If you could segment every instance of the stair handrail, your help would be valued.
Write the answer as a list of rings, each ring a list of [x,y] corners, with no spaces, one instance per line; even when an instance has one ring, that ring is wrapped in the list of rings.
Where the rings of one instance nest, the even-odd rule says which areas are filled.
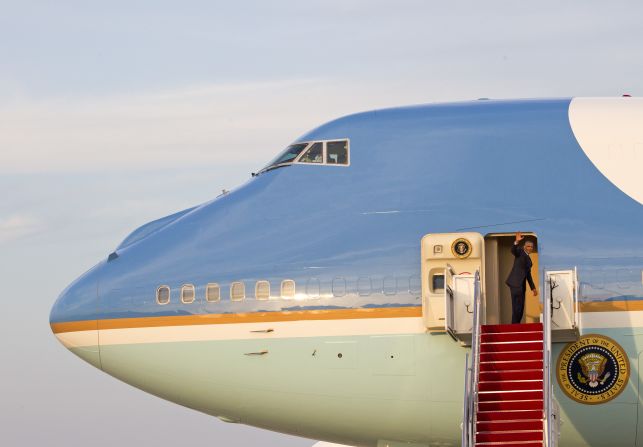
[[[556,447],[553,431],[553,423],[552,419],[553,415],[551,373],[551,316],[552,294],[546,291],[543,296],[543,395],[543,423],[544,447]],[[552,278],[544,278],[548,283]]]
[[[474,447],[476,438],[476,418],[478,399],[478,393],[480,350],[480,329],[481,295],[480,274],[479,270],[475,272],[474,289],[473,323],[472,332],[470,363],[468,355],[465,364],[465,392],[462,445],[464,447]]]
[[[574,268],[574,273],[573,284],[574,288],[573,292],[574,304],[573,313],[574,311],[574,317],[573,321],[574,329],[580,332],[580,313],[579,304],[580,288],[580,284],[578,280],[578,276],[577,265]]]
[[[469,402],[470,386],[471,366],[469,360],[469,353],[465,353],[465,371],[463,407],[462,431],[461,446],[464,447],[469,447],[470,429],[469,424],[469,420],[470,414],[468,402]]]

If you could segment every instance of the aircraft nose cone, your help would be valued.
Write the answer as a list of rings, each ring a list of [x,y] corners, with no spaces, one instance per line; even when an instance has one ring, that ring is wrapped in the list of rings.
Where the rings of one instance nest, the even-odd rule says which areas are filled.
[[[50,314],[50,326],[57,339],[69,350],[94,366],[100,368],[100,357],[97,324],[98,300],[98,272],[100,268],[96,266],[76,280],[62,292],[52,307]]]

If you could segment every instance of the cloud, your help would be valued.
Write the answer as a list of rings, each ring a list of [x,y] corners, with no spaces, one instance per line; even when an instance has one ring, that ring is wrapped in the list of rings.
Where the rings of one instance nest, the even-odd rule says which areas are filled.
[[[4,218],[0,218],[0,243],[9,242],[38,232],[43,229],[43,225],[37,220],[32,217],[25,215],[15,214]]]
[[[49,172],[79,170],[180,167],[208,164],[255,162],[259,166],[273,157],[281,148],[306,131],[338,116],[366,109],[418,101],[416,90],[411,85],[385,92],[367,84],[314,79],[263,82],[232,83],[192,86],[170,90],[124,95],[100,97],[35,99],[23,98],[7,102],[0,106],[0,172]]]

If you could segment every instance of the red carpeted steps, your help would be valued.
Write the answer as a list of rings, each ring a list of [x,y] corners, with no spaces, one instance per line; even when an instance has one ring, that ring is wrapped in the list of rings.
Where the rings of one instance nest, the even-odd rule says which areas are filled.
[[[543,447],[543,326],[539,323],[531,324],[497,325],[481,325],[481,334],[478,391],[478,406],[476,416],[476,446],[489,446],[508,445],[524,447]]]

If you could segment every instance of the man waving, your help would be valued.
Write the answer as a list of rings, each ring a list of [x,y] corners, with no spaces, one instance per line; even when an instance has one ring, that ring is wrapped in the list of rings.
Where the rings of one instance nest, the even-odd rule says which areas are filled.
[[[538,291],[534,283],[531,273],[532,262],[529,254],[534,250],[534,242],[527,240],[522,248],[520,244],[524,237],[520,232],[517,232],[515,240],[511,250],[515,258],[512,269],[505,283],[509,286],[511,292],[512,304],[512,323],[520,323],[522,319],[524,311],[525,303],[526,283],[528,282],[534,296],[538,296]]]

